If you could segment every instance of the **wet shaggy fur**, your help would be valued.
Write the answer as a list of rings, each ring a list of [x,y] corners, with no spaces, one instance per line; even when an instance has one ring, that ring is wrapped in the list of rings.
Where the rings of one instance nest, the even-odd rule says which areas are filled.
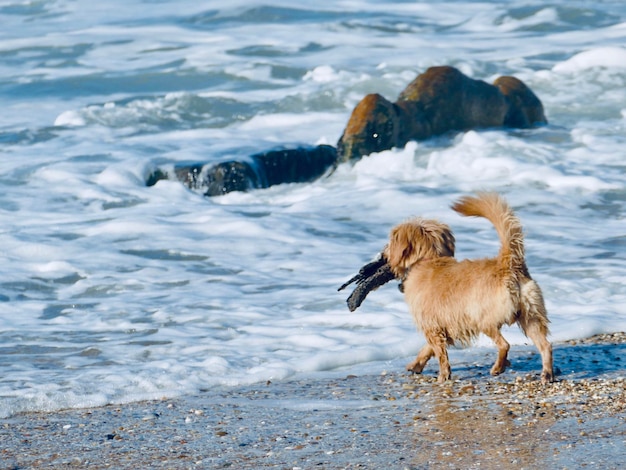
[[[522,227],[518,219],[503,198],[493,193],[480,193],[476,196],[465,196],[452,205],[452,209],[464,216],[484,217],[494,225],[501,242],[499,253],[495,258],[457,261],[454,257],[454,238],[449,227],[435,220],[415,219],[394,227],[384,254],[395,276],[403,281],[405,298],[419,330],[424,333],[427,343],[407,367],[412,372],[421,373],[429,359],[434,356],[439,360],[439,383],[451,379],[451,371],[446,346],[454,344],[469,345],[481,332],[491,338],[498,348],[498,356],[491,370],[492,375],[502,374],[509,363],[507,359],[509,345],[500,332],[502,326],[517,323],[538,348],[542,358],[541,380],[545,383],[553,381],[552,347],[548,340],[548,319],[541,290],[529,274],[525,261]]]

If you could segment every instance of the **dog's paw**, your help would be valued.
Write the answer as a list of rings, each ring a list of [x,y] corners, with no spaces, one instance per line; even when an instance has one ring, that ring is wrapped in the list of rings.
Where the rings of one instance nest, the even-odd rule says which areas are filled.
[[[446,373],[442,374],[439,374],[437,380],[438,383],[442,384],[450,380],[451,380],[451,373]]]
[[[492,368],[491,367],[490,373],[492,376],[496,376],[501,374],[505,371],[507,367],[511,365],[510,361],[506,359],[503,363],[500,363],[496,362]]]
[[[421,361],[415,360],[406,365],[406,370],[415,374],[421,374],[426,364],[427,363],[422,363]]]
[[[544,370],[541,375],[541,381],[543,385],[548,384],[554,382],[554,375],[552,371],[548,371]]]

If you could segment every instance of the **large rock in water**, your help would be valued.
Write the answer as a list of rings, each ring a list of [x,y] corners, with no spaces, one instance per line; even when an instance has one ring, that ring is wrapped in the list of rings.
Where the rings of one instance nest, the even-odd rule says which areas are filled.
[[[422,140],[449,132],[483,128],[504,127],[524,128],[547,123],[541,102],[531,90],[520,80],[513,77],[500,77],[491,85],[483,81],[470,78],[449,65],[430,68],[409,84],[394,103],[377,94],[367,95],[355,108],[337,145],[340,162],[359,159],[363,156],[397,147],[404,147],[409,140]]]
[[[192,189],[200,191],[207,196],[216,196],[235,191],[245,191],[286,183],[310,182],[322,176],[341,162],[354,161],[372,153],[404,146],[411,140],[423,140],[452,131],[464,131],[472,129],[504,127],[526,128],[547,123],[542,103],[532,91],[519,79],[507,76],[499,77],[492,85],[480,80],[469,78],[454,67],[441,66],[430,68],[415,78],[393,103],[378,94],[369,94],[355,107],[336,148],[326,145],[283,150],[274,150],[253,155],[243,161],[228,161],[215,164],[197,164],[176,166],[172,174],[160,169],[149,175],[147,185],[152,185],[161,179],[176,178]]]

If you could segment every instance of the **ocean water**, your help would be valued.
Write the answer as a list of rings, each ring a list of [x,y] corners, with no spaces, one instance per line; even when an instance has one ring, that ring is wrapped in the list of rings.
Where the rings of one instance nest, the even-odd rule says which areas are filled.
[[[372,293],[354,314],[346,309],[346,293],[335,290],[383,247],[390,227],[414,214],[442,219],[456,231],[458,258],[494,255],[499,247],[495,232],[486,221],[461,218],[448,208],[458,196],[477,190],[498,190],[511,202],[525,226],[529,269],[545,293],[554,342],[626,329],[626,4],[621,1],[344,1],[241,1],[135,0],[98,2],[1,0],[0,5],[0,259],[0,418],[22,411],[41,411],[191,394],[217,387],[302,376],[403,367],[422,345],[400,293],[392,283]],[[336,144],[355,104],[367,93],[378,92],[393,100],[417,74],[432,65],[452,64],[473,77],[491,81],[501,75],[514,75],[525,81],[543,101],[550,124],[540,129],[470,131],[372,155],[311,184],[291,184],[208,199],[172,180],[145,187],[146,176],[160,165],[235,159],[281,146]],[[474,348],[454,352],[458,358],[495,354],[489,341],[481,337]],[[513,347],[529,343],[516,326],[503,329]],[[435,363],[425,373],[437,373]]]

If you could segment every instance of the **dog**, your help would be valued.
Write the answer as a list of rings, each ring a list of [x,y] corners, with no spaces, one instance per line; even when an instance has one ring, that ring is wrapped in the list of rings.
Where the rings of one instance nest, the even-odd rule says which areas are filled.
[[[509,364],[507,357],[510,346],[501,333],[501,326],[517,323],[539,350],[542,360],[541,382],[546,383],[554,381],[552,347],[547,338],[549,331],[547,314],[541,289],[531,277],[525,261],[523,235],[521,223],[505,200],[496,193],[479,193],[475,196],[462,197],[451,208],[463,216],[485,217],[494,225],[501,243],[498,255],[493,258],[457,261],[454,257],[454,237],[448,225],[434,220],[416,218],[396,226],[391,231],[389,241],[382,254],[395,277],[401,280],[406,301],[418,328],[424,333],[427,343],[419,352],[415,360],[407,365],[407,370],[420,374],[429,360],[434,356],[439,360],[438,382],[442,383],[451,379],[451,369],[447,352],[447,345],[460,344],[467,347],[481,332],[491,338],[498,348],[498,356],[491,370],[492,375],[502,374]]]

